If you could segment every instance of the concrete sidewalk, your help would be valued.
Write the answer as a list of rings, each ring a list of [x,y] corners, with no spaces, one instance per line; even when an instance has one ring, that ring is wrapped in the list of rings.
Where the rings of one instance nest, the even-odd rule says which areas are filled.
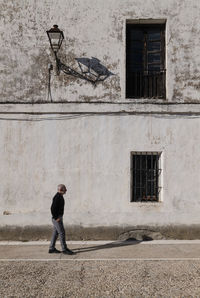
[[[157,240],[152,241],[141,242],[137,241],[74,241],[68,242],[68,247],[77,253],[71,256],[60,254],[48,254],[48,250],[49,242],[0,242],[0,260],[66,260],[70,259],[75,260],[127,260],[137,260],[144,259],[148,260],[175,259],[185,259],[189,260],[196,259],[200,259],[200,240],[192,240],[188,241],[184,240]],[[56,248],[60,249],[59,243]]]
[[[164,241],[134,242],[106,241],[68,242],[68,246],[76,252],[76,255],[71,256],[60,254],[48,254],[48,250],[49,242],[28,242],[24,243],[10,242],[0,242],[0,297],[78,297],[120,298],[145,297],[200,297],[200,241],[171,241]]]

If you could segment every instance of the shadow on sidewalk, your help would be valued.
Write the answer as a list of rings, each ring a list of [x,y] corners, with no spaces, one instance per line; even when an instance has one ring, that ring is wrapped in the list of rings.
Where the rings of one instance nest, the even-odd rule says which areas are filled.
[[[115,248],[125,246],[136,245],[140,243],[145,241],[149,241],[154,240],[150,237],[146,237],[142,240],[138,240],[134,238],[130,238],[126,240],[121,241],[117,241],[102,245],[88,247],[80,248],[73,249],[73,250],[76,254],[79,253],[87,252],[92,251],[103,249]]]

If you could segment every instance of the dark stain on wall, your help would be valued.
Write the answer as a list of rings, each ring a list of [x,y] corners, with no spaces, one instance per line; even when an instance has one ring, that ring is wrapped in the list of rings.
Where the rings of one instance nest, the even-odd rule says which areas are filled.
[[[73,241],[82,240],[117,240],[126,241],[131,239],[141,241],[165,239],[183,239],[187,240],[200,239],[200,225],[167,225],[165,226],[134,226],[124,227],[113,226],[107,227],[103,226],[95,227],[68,226],[66,227],[67,233],[67,240],[75,240]],[[52,226],[27,226],[23,227],[15,226],[6,226],[0,228],[0,241],[25,241],[46,240],[50,240],[52,232]]]

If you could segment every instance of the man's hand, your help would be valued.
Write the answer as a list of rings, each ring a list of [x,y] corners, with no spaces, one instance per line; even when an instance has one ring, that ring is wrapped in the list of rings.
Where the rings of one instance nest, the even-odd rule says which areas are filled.
[[[57,222],[61,221],[60,220],[60,218],[56,219]]]

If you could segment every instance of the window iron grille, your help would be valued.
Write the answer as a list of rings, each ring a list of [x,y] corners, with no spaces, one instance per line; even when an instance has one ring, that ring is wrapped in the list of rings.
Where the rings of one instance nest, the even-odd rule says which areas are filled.
[[[132,188],[132,196],[131,201],[136,202],[159,202],[159,196],[161,188],[160,183],[160,176],[161,172],[160,163],[160,159],[161,153],[147,152],[137,152],[131,154]]]
[[[164,98],[165,96],[165,80],[166,74],[164,70],[161,72],[152,72],[154,71],[144,73],[143,71],[135,71],[128,74],[127,89],[127,97],[130,98]]]

